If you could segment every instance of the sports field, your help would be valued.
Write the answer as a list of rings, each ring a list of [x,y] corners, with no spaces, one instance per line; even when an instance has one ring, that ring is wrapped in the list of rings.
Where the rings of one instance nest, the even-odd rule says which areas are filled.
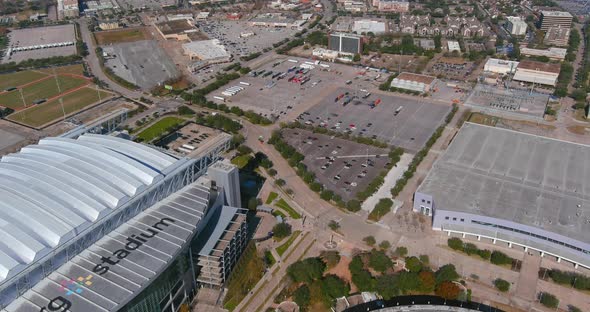
[[[108,98],[112,94],[102,91],[97,91],[96,89],[88,87],[84,87],[71,93],[67,94],[62,97],[63,109],[59,99],[57,99],[38,105],[34,105],[29,108],[20,111],[9,116],[7,119],[31,126],[37,128],[63,117],[64,115],[64,110],[66,116],[70,114],[83,109],[97,102],[102,99]]]
[[[66,93],[69,91],[88,84],[90,82],[81,78],[69,76],[57,76],[57,82],[55,77],[47,76],[47,78],[36,83],[30,84],[22,88],[22,98],[21,95],[21,91],[17,90],[6,92],[0,94],[0,106],[8,107],[15,110],[19,110],[32,105],[35,100],[44,99],[50,100],[61,93]]]
[[[98,45],[107,45],[115,43],[130,42],[142,40],[148,40],[152,38],[146,28],[142,27],[138,27],[136,28],[129,28],[120,30],[116,30],[104,31],[94,33],[94,35]]]
[[[34,71],[23,71],[21,72],[15,72],[13,73],[0,75],[0,92],[8,88],[17,87],[35,80],[40,79],[48,75],[38,72]]]
[[[176,117],[167,116],[163,118],[147,128],[140,132],[137,136],[137,138],[145,142],[148,142],[160,136],[170,129],[184,122],[186,120]]]

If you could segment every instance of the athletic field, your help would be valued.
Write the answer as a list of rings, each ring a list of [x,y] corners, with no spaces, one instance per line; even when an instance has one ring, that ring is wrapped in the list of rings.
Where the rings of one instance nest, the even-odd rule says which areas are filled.
[[[7,119],[31,126],[36,128],[41,127],[63,117],[85,108],[100,100],[110,97],[110,93],[103,91],[97,91],[89,78],[83,76],[83,65],[69,65],[59,67],[25,71],[0,75],[0,106],[15,110]],[[15,87],[15,90],[7,91]]]

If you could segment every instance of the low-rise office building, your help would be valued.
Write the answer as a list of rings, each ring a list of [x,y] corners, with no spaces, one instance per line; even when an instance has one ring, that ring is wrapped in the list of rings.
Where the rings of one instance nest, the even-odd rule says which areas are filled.
[[[506,26],[507,31],[512,35],[521,36],[525,35],[527,30],[528,25],[527,24],[521,17],[514,17],[510,16],[512,17],[507,17]]]
[[[543,43],[547,45],[564,46],[564,47],[568,45],[571,30],[568,28],[554,27],[550,27],[546,33],[544,38]]]
[[[491,58],[486,61],[484,67],[484,71],[493,73],[502,74],[511,74],[515,73],[516,69],[520,63],[516,61],[505,60],[499,59]]]
[[[567,54],[567,50],[568,49],[551,47],[551,48],[543,50],[543,49],[521,48],[520,49],[521,55],[530,56],[544,56],[550,58],[548,59],[563,61],[565,58]]]
[[[573,17],[569,12],[561,11],[542,11],[539,23],[540,23],[540,29],[543,31],[547,31],[551,28],[565,28],[569,29],[572,25]]]

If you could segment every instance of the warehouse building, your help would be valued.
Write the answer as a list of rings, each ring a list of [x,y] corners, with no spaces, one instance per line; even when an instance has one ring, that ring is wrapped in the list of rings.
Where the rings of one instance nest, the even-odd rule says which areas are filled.
[[[232,56],[220,42],[217,38],[211,40],[193,41],[182,45],[185,56],[186,54],[192,61],[196,61],[188,65],[189,71],[194,72],[211,64],[216,64],[229,62],[232,60]]]
[[[214,270],[212,264],[206,265],[198,261],[203,254],[218,257],[219,270],[224,272],[216,285],[224,283],[246,243],[245,210],[228,204],[226,193],[240,194],[228,189],[239,184],[234,170],[223,163],[224,170],[207,171],[229,147],[231,136],[221,135],[205,150],[196,150],[191,157],[180,157],[120,138],[102,135],[82,134],[75,139],[67,137],[41,139],[38,144],[25,147],[18,153],[4,156],[0,162],[0,193],[4,199],[0,202],[0,268],[0,307],[3,312],[40,311],[60,309],[74,312],[115,311],[185,311],[201,283],[201,272]]]
[[[521,17],[517,17],[509,16],[511,17],[507,17],[506,26],[507,31],[511,34],[514,35],[519,36],[523,36],[526,34],[527,28],[527,24]]]
[[[590,175],[590,146],[542,137],[501,128],[466,123],[442,156],[435,164],[416,192],[413,207],[414,211],[433,217],[433,229],[458,234],[496,243],[502,242],[511,247],[517,246],[526,252],[537,251],[541,256],[550,255],[559,261],[566,260],[577,266],[590,267],[590,188],[588,183]]]
[[[491,58],[487,60],[484,66],[484,71],[493,73],[502,74],[511,74],[515,72],[520,62],[514,61],[506,60]]]
[[[518,81],[537,84],[541,84],[546,85],[555,86],[560,72],[560,64],[545,63],[541,62],[524,60],[519,63],[514,76],[512,80]]]
[[[436,77],[418,74],[403,72],[391,81],[391,87],[423,93],[426,93],[431,91],[436,81]]]
[[[548,31],[551,27],[560,28],[564,28],[568,29],[571,28],[573,17],[569,12],[559,11],[542,11],[539,23],[540,23],[540,29],[543,31]]]
[[[345,33],[329,33],[329,44],[328,48],[335,51],[339,52],[355,54],[362,52],[362,36],[358,35],[351,34]]]
[[[521,48],[520,49],[521,55],[530,56],[544,56],[550,58],[548,59],[563,61],[565,58],[567,53],[567,49],[551,47],[551,48],[543,50],[543,49]]]

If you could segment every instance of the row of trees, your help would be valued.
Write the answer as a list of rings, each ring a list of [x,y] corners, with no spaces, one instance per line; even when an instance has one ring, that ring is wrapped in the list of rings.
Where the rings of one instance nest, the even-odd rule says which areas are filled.
[[[590,290],[590,277],[574,272],[568,272],[555,269],[548,270],[548,275],[554,282],[559,284],[571,286],[579,290],[585,291]]]
[[[463,252],[469,255],[476,255],[480,256],[484,260],[489,261],[494,264],[499,265],[510,265],[516,260],[501,252],[496,250],[492,251],[485,249],[479,249],[475,244],[471,243],[466,243],[458,238],[454,237],[449,239],[448,239],[447,243],[450,248],[457,251]]]
[[[458,299],[462,292],[461,288],[456,281],[460,276],[456,271],[454,265],[450,264],[440,267],[437,271],[432,271],[429,266],[427,257],[405,257],[406,269],[395,273],[393,269],[393,261],[382,251],[373,249],[371,252],[355,256],[349,265],[349,269],[352,277],[352,281],[360,291],[376,291],[386,300],[390,299],[395,296],[419,293],[428,294],[433,292],[439,296],[449,299]],[[376,274],[371,274],[372,270]]]
[[[198,114],[196,120],[197,123],[203,125],[230,133],[235,134],[242,128],[242,125],[238,122],[224,115],[220,114],[207,114],[209,115]]]

